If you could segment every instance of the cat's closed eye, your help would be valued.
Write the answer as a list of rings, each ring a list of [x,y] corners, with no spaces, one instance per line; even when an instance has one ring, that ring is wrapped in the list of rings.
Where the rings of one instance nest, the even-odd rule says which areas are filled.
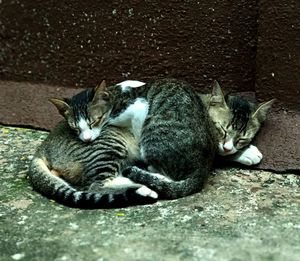
[[[91,127],[95,127],[96,126],[100,123],[102,118],[100,117],[94,120],[89,124]]]
[[[80,132],[80,128],[78,127],[72,127],[72,128],[78,135]]]
[[[76,133],[80,133],[80,128],[73,122],[68,122],[68,124],[72,130],[73,129]]]
[[[223,138],[225,139],[227,135],[227,132],[224,127],[220,124],[220,125],[222,132]]]
[[[92,119],[90,123],[89,122],[90,127],[95,127],[99,125],[104,122],[107,117],[107,116],[106,114],[102,114],[102,115],[95,117],[97,118]]]
[[[238,148],[240,148],[244,147],[249,144],[250,140],[249,142],[249,139],[245,138],[239,138],[236,142],[237,149]]]
[[[220,104],[217,102],[210,102],[209,106],[210,105],[211,106],[215,106]]]
[[[214,124],[216,127],[220,135],[220,138],[221,136],[224,140],[225,139],[227,135],[227,131],[226,130],[222,125],[222,124],[218,122],[214,122]]]

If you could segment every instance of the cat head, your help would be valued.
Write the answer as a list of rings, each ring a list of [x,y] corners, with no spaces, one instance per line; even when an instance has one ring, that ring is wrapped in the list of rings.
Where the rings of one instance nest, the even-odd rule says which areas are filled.
[[[106,85],[105,81],[101,81],[103,82],[92,89],[85,90],[75,95],[69,99],[49,99],[55,106],[58,110],[61,115],[65,118],[70,128],[74,130],[82,141],[87,142],[91,142],[95,140],[100,134],[103,126],[107,121],[111,110],[109,105],[110,98],[106,90]]]
[[[256,105],[238,96],[228,96],[224,97],[223,93],[218,83],[215,81],[213,85],[213,90],[209,102],[208,113],[215,127],[218,146],[218,154],[224,156],[233,154],[249,145],[265,120],[268,112],[274,103],[275,99]]]

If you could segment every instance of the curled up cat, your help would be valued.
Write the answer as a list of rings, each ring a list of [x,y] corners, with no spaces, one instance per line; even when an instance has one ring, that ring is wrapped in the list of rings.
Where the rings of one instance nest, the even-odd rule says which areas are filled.
[[[131,205],[152,203],[156,201],[157,193],[142,185],[120,176],[123,169],[134,164],[139,154],[138,143],[130,131],[126,128],[110,126],[102,126],[103,117],[99,117],[99,109],[102,105],[97,96],[98,90],[102,88],[101,84],[97,88],[83,91],[70,99],[51,99],[52,103],[56,106],[65,119],[54,128],[46,139],[38,148],[31,163],[29,171],[29,179],[34,189],[51,199],[70,207],[93,208],[127,207]]]
[[[126,127],[131,131],[139,142],[141,159],[148,166],[145,170],[137,166],[130,166],[122,174],[133,181],[144,185],[158,193],[159,198],[173,199],[185,196],[200,191],[206,178],[210,173],[217,153],[232,160],[248,165],[260,163],[262,156],[258,149],[250,143],[262,124],[274,100],[263,103],[257,106],[239,97],[233,96],[224,96],[218,82],[214,83],[212,94],[200,94],[195,92],[191,85],[185,82],[174,79],[161,79],[143,84],[136,84],[132,87],[132,82],[125,81],[114,86],[107,86],[98,97],[102,100],[101,105],[102,125],[110,125]]]
[[[53,99],[52,102],[66,119],[56,127],[38,150],[31,164],[29,177],[34,188],[45,195],[67,205],[79,207],[108,207],[125,206],[137,203],[153,203],[157,198],[173,199],[189,195],[201,190],[205,180],[210,173],[217,154],[242,164],[250,165],[259,163],[262,157],[258,149],[250,143],[265,119],[268,111],[271,107],[273,100],[257,106],[237,96],[224,96],[219,84],[215,82],[211,94],[198,94],[188,83],[174,79],[162,79],[145,83],[137,81],[126,81],[116,85],[108,86],[104,82],[95,89],[85,91],[68,100]],[[143,162],[143,168],[135,162]]]
[[[204,103],[206,103],[208,107],[208,112],[211,119],[219,119],[214,124],[219,134],[217,148],[218,155],[223,156],[229,160],[241,163],[248,166],[257,164],[261,161],[263,156],[256,146],[250,144],[261,127],[267,116],[267,114],[275,101],[275,99],[256,105],[239,96],[224,95],[219,85],[215,80],[213,88],[213,91],[211,95],[206,95],[202,94],[200,95]]]

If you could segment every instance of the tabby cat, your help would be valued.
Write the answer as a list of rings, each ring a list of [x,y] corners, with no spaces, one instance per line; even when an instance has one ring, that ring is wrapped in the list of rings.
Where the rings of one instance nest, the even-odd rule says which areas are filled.
[[[139,151],[137,141],[127,129],[119,127],[109,126],[101,126],[103,118],[98,118],[98,108],[102,105],[100,100],[97,99],[98,90],[103,87],[99,86],[95,89],[83,91],[70,99],[62,100],[52,99],[52,103],[56,106],[66,119],[57,125],[37,150],[30,166],[29,174],[29,178],[34,189],[50,198],[70,207],[95,208],[126,207],[130,205],[152,203],[156,201],[157,193],[140,184],[135,183],[126,178],[119,175],[126,166],[131,166],[138,158]],[[84,140],[89,143],[82,142],[80,139]],[[98,135],[102,136],[97,139]]]
[[[125,82],[105,88],[98,96],[101,101],[101,109],[97,110],[101,118],[101,126],[107,124],[129,128],[139,141],[141,158],[148,166],[148,171],[135,166],[127,168],[123,174],[132,180],[145,185],[158,193],[160,198],[174,199],[188,195],[201,190],[204,180],[210,173],[216,152],[222,156],[233,155],[231,159],[249,165],[258,163],[262,156],[258,149],[250,143],[264,121],[273,101],[266,102],[257,107],[241,98],[229,96],[225,98],[219,85],[215,82],[212,94],[206,95],[198,95],[188,83],[172,79],[162,79],[144,84],[140,89]]]
[[[267,114],[275,100],[275,99],[256,105],[239,96],[232,96],[228,95],[224,97],[223,93],[219,85],[215,80],[212,95],[200,95],[203,102],[209,107],[208,112],[211,119],[218,119],[214,121],[214,125],[217,129],[218,137],[217,151],[219,155],[224,156],[233,161],[235,161],[245,165],[253,165],[257,164],[261,161],[263,156],[256,146],[250,144],[266,118]]]

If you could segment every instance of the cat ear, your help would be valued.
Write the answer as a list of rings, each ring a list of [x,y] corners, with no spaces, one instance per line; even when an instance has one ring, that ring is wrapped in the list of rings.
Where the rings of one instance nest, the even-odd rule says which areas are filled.
[[[59,99],[53,99],[55,98],[48,100],[53,104],[54,104],[57,109],[62,116],[65,117],[67,113],[71,109],[68,103],[64,101]]]
[[[259,104],[256,110],[251,117],[256,118],[260,121],[258,122],[263,122],[266,118],[267,115],[273,104],[276,100],[277,99],[272,99],[272,100]]]
[[[102,82],[95,87],[95,93],[98,91],[102,92],[100,91],[105,91],[106,89],[106,82],[104,79]]]
[[[108,101],[109,99],[109,95],[107,91],[106,93],[106,83],[104,79],[103,81],[94,88],[94,96],[92,100],[92,104],[98,103],[100,101]]]
[[[217,104],[226,104],[225,100],[224,95],[218,82],[215,80],[213,83],[213,88],[210,100],[210,106],[213,106]]]

